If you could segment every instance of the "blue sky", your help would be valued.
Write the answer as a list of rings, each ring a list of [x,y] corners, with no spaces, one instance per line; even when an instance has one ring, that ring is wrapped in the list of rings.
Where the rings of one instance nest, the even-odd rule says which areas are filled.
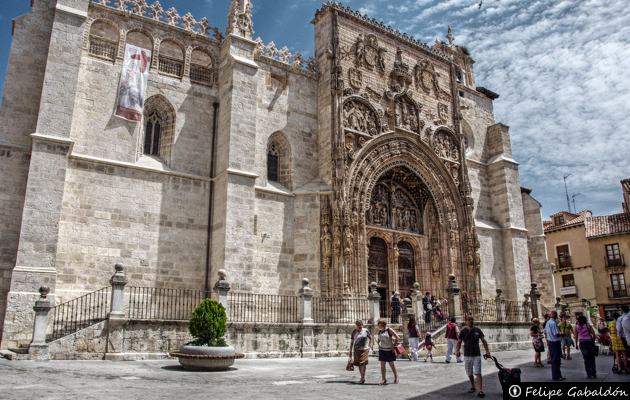
[[[581,193],[576,199],[577,209],[587,208],[598,214],[619,212],[621,199],[620,179],[630,177],[630,59],[630,28],[626,1],[619,0],[482,0],[460,0],[349,0],[344,3],[429,43],[444,36],[448,24],[453,26],[456,42],[469,48],[475,61],[476,83],[499,93],[501,97],[495,101],[496,120],[510,126],[514,157],[520,164],[521,184],[534,189],[533,195],[543,204],[544,217],[566,207],[562,175],[572,174],[568,181],[570,194]],[[254,0],[254,30],[263,40],[311,55],[313,45],[313,29],[310,23],[321,0],[302,0],[287,2],[268,0]],[[164,9],[173,6],[183,14],[188,10],[198,19],[205,15],[213,25],[224,30],[229,0],[161,0]],[[11,37],[11,19],[29,10],[29,0],[3,0],[0,10],[0,90],[2,89]]]

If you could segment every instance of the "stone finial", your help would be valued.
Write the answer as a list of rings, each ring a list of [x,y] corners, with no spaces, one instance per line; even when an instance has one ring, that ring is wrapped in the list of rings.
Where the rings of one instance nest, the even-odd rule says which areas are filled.
[[[184,27],[185,30],[191,32],[193,31],[193,26],[197,23],[195,19],[190,12],[187,12],[181,19],[183,23]]]
[[[132,13],[138,15],[143,15],[145,10],[148,8],[148,3],[147,5],[146,0],[131,0],[132,2]]]
[[[232,0],[230,6],[228,17],[227,34],[230,34],[252,40],[251,39],[254,32],[253,28],[252,11],[252,5],[250,0]]]
[[[455,38],[452,31],[452,28],[449,24],[446,37],[450,46],[452,46],[454,42]]]
[[[108,0],[95,0],[96,4],[101,4],[99,5],[107,6],[108,4]]]
[[[173,7],[169,8],[167,12],[166,12],[168,24],[172,26],[176,26],[178,21],[182,18],[179,15],[177,10]]]
[[[502,289],[497,288],[496,291],[496,296],[497,298],[502,297]]]
[[[46,299],[50,291],[49,287],[45,286],[43,286],[39,288],[40,298],[42,299]]]
[[[126,275],[124,271],[124,266],[122,263],[118,263],[116,264],[115,265],[115,272],[112,276],[110,280],[110,284],[113,286],[124,286],[128,283]]]
[[[116,3],[116,8],[119,10],[126,11],[126,8],[128,0],[117,0]]]
[[[289,62],[290,52],[288,48],[289,47],[284,46],[279,52],[279,57],[281,62],[286,63],[288,63]]]
[[[414,290],[419,291],[420,289],[420,284],[418,282],[414,282],[413,287]]]
[[[162,6],[159,1],[155,1],[150,7],[151,11],[151,16],[154,20],[159,21],[164,11],[163,7]]]
[[[227,280],[227,274],[225,270],[221,268],[218,272],[218,275],[219,279],[215,284],[214,288],[218,291],[226,291],[226,292],[230,290],[230,284]]]
[[[226,280],[227,276],[227,273],[225,269],[219,269],[218,272],[219,280]]]
[[[207,35],[208,31],[209,23],[207,18],[205,17],[204,17],[198,22],[199,28],[199,34],[203,35]]]
[[[309,284],[310,282],[308,278],[303,278],[302,281],[302,288],[310,287],[309,286]]]
[[[371,288],[371,292],[377,292],[377,286],[378,286],[376,282],[371,282],[370,286]]]
[[[299,289],[299,294],[303,296],[312,296],[312,289],[309,285],[310,283],[309,279],[305,277],[306,278],[303,278],[301,282],[302,286],[300,290]]]

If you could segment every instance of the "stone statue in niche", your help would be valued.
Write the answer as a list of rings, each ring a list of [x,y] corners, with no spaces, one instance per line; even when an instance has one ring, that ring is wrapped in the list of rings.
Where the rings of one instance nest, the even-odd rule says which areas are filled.
[[[440,92],[441,92],[438,81],[439,74],[437,73],[433,64],[427,59],[423,59],[417,63],[414,69],[415,86],[419,89],[421,88],[425,93],[430,94],[433,90],[436,98],[440,98]]]
[[[375,35],[369,34],[364,38],[362,34],[359,34],[355,43],[355,65],[358,67],[364,67],[371,71],[377,68],[382,75],[385,71],[384,53],[386,53],[386,49],[379,46],[378,41]]]
[[[361,101],[355,100],[348,100],[343,107],[343,119],[344,127],[354,130],[358,132],[365,133],[375,137],[379,132],[379,120],[377,115],[371,108]]]
[[[396,96],[399,96],[407,92],[412,81],[412,77],[409,71],[409,66],[403,61],[402,52],[398,47],[396,55],[396,59],[394,63],[394,67],[390,75],[390,81],[389,85],[390,89],[386,93],[387,98],[392,99]]]
[[[433,248],[431,254],[431,269],[434,274],[435,274],[439,273],[440,267],[440,259],[438,250],[436,245],[433,245]]]
[[[346,156],[349,161],[351,161],[354,159],[355,145],[354,138],[352,134],[349,134],[345,135],[345,142]]]
[[[420,134],[424,126],[424,122],[419,119],[421,104],[420,106],[414,101],[407,96],[398,96],[395,101],[395,106],[396,126],[400,128]]]
[[[351,256],[353,252],[354,240],[354,236],[350,227],[346,226],[344,230],[344,257],[346,257],[346,259]]]

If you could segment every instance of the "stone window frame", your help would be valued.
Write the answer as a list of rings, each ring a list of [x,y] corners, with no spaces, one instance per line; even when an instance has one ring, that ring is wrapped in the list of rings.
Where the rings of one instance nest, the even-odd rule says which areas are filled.
[[[267,144],[265,160],[265,175],[267,183],[272,182],[278,183],[287,189],[292,191],[292,167],[291,169],[292,161],[290,142],[283,132],[274,132],[269,138]],[[269,156],[277,157],[277,180],[270,180],[269,175],[268,164]]]
[[[83,46],[89,56],[98,59],[108,61],[114,64],[119,57],[120,45],[122,36],[121,31],[118,25],[115,21],[105,18],[91,18],[85,31]],[[99,24],[108,24],[116,31],[116,38],[110,38],[92,33],[94,27]],[[112,54],[113,55],[109,56],[93,51],[93,42],[99,41],[101,46],[110,46]]]
[[[176,117],[176,113],[172,103],[167,100],[162,94],[156,94],[149,97],[145,100],[143,116],[141,127],[142,131],[140,143],[140,154],[151,157],[157,157],[163,164],[170,165],[172,152],[172,148],[174,144]],[[149,154],[145,153],[145,144],[147,123],[149,118],[157,119],[160,123],[160,130],[159,149],[158,154]]]
[[[189,64],[189,53],[190,55],[189,47],[185,46],[181,41],[171,36],[167,36],[159,39],[156,54],[157,52],[157,70],[159,74],[181,80],[186,74],[187,67]],[[181,59],[168,56],[162,54],[162,50],[164,42],[170,42],[176,45],[181,52]],[[174,73],[167,70],[170,68],[180,68],[180,73]]]

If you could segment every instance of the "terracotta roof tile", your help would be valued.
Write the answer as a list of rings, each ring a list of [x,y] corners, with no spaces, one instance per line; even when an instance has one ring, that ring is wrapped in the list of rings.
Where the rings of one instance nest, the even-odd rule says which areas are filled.
[[[563,224],[555,225],[553,220],[544,221],[543,224],[545,232],[550,232],[555,230],[560,229],[576,226],[583,224],[586,218],[591,216],[591,212],[588,210],[583,210],[576,214],[570,213],[566,211],[562,211],[554,214],[550,217],[560,216],[558,215],[564,215],[566,219]]]
[[[630,213],[619,213],[621,214],[616,214],[604,216],[590,217],[585,219],[586,237],[589,238],[625,233],[630,233]]]

